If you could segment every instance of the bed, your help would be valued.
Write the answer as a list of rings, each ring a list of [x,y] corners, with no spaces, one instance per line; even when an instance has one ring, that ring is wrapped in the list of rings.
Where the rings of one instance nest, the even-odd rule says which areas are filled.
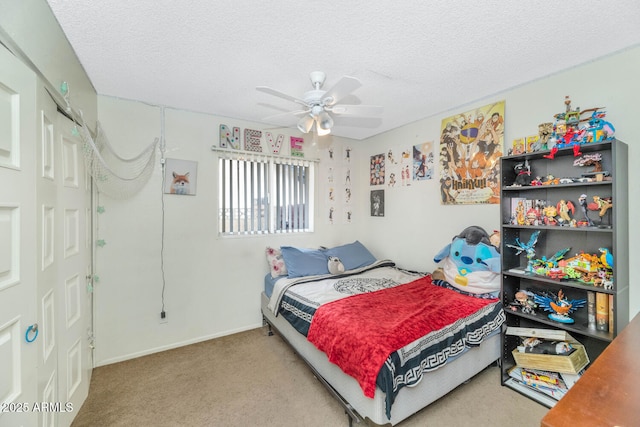
[[[390,260],[377,260],[358,242],[333,249],[310,250],[282,247],[282,255],[272,248],[268,248],[267,261],[279,258],[283,263],[265,277],[265,288],[261,298],[261,312],[269,330],[274,330],[298,353],[328,390],[345,408],[349,423],[365,423],[370,426],[395,425],[449,392],[500,358],[500,328],[505,319],[500,301],[491,295],[465,295],[444,280],[435,279],[431,275],[403,270]],[[330,273],[326,271],[327,257],[336,254],[344,263],[344,271]],[[309,261],[309,256],[316,256],[317,260]]]

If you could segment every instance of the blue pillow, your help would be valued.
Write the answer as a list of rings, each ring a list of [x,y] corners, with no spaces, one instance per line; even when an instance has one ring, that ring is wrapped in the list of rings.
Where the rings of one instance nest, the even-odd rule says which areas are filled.
[[[328,265],[328,258],[326,253],[321,250],[298,248],[283,245],[280,249],[288,272],[288,277],[292,278],[297,277],[329,274]]]
[[[351,270],[369,265],[375,262],[376,258],[369,252],[363,244],[358,241],[333,248],[326,250],[327,256],[334,256],[339,258],[342,262],[346,270]]]

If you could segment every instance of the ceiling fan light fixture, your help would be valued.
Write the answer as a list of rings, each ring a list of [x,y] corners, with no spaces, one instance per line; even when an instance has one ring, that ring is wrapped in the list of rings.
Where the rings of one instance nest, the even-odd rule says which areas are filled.
[[[316,131],[318,136],[322,136],[327,135],[331,132],[331,129],[323,129],[321,126],[319,121],[317,121]]]
[[[314,118],[310,115],[306,115],[300,119],[297,124],[297,128],[303,133],[309,133],[314,123]]]
[[[318,127],[324,130],[329,130],[333,127],[334,123],[334,122],[330,115],[325,111],[318,116]]]

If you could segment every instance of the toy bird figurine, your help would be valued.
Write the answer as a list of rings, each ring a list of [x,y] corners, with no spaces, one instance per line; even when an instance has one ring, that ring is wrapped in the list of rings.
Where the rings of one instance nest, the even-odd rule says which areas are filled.
[[[551,312],[552,313],[547,316],[552,320],[563,323],[574,323],[574,320],[568,316],[577,309],[582,307],[586,304],[586,299],[576,300],[568,300],[561,289],[559,290],[557,295],[545,292],[543,295],[535,295],[534,297],[535,303],[546,311]]]
[[[611,270],[613,270],[614,265],[614,261],[613,254],[606,248],[602,247],[598,250],[603,254],[599,257],[603,265],[607,268]]]
[[[532,261],[535,256],[535,245],[537,242],[540,232],[540,230],[535,230],[531,235],[529,240],[527,244],[521,242],[519,238],[515,238],[515,245],[507,244],[506,246],[517,250],[516,255],[526,252],[526,255],[528,260],[527,271],[533,272]]]

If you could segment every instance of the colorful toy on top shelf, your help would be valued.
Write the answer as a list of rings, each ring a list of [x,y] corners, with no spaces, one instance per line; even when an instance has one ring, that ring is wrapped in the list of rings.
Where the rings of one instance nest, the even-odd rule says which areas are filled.
[[[573,155],[576,157],[582,154],[580,150],[580,145],[588,143],[599,142],[612,139],[615,132],[615,130],[612,124],[604,120],[605,114],[601,107],[587,109],[582,111],[578,108],[572,109],[570,97],[565,95],[565,112],[559,113],[554,115],[555,119],[553,126],[553,131],[548,142],[550,153],[542,157],[550,159],[554,159],[559,149],[573,147]],[[591,113],[590,118],[582,118],[582,114]],[[588,123],[583,125],[584,121]]]
[[[547,316],[552,320],[563,323],[574,323],[575,321],[569,315],[579,308],[585,307],[586,299],[572,300],[568,300],[561,289],[557,294],[558,295],[549,292],[545,292],[541,295],[534,295],[535,303],[546,311],[551,312],[552,313]]]
[[[607,140],[612,139],[615,133],[615,128],[610,122],[603,120],[606,115],[607,114],[603,111],[596,109],[592,115],[585,130],[585,143],[600,142]]]

